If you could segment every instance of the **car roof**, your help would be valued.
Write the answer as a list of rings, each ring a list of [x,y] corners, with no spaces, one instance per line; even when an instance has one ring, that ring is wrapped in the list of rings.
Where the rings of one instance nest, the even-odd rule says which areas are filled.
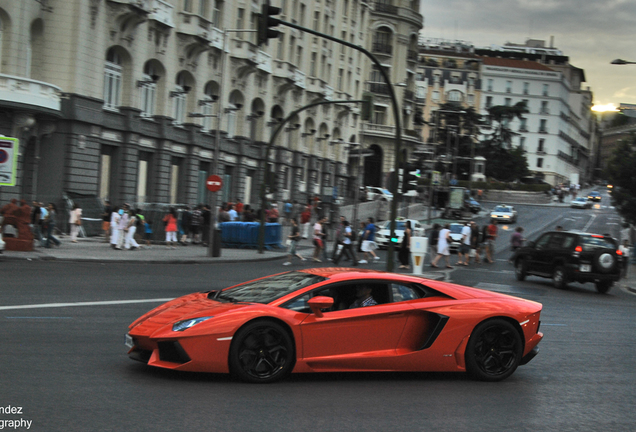
[[[335,280],[365,279],[371,278],[374,276],[380,277],[384,279],[403,280],[410,278],[410,276],[376,270],[370,269],[356,269],[341,267],[329,267],[325,268],[302,269],[297,271],[303,272]]]

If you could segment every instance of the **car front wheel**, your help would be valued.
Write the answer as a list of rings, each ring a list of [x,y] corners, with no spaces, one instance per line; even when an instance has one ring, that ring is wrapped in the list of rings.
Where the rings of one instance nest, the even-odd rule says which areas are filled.
[[[508,378],[516,369],[520,362],[522,354],[522,341],[519,333],[510,322],[500,319],[491,319],[478,325],[470,336],[465,355],[467,371],[473,378],[484,381],[498,381]]]
[[[246,325],[235,334],[230,350],[229,363],[231,374],[244,381],[254,383],[269,383],[282,379],[291,372],[294,364],[295,352],[293,342],[289,334],[281,325],[274,322],[262,321],[257,321]]]

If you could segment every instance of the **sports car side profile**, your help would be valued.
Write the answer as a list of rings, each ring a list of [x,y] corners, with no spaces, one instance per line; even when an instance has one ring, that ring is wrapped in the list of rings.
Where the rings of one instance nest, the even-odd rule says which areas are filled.
[[[258,383],[274,382],[292,373],[359,371],[430,371],[467,372],[476,379],[491,381],[503,380],[536,355],[543,334],[539,332],[541,304],[511,296],[413,276],[376,271],[339,268],[320,268],[288,272],[262,278],[217,291],[195,293],[172,300],[150,311],[132,323],[126,336],[130,357],[152,366],[183,371],[230,373],[241,380]]]

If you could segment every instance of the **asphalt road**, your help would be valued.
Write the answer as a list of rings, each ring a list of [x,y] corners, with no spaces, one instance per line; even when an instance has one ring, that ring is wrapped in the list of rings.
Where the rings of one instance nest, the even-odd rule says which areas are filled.
[[[217,265],[145,265],[11,261],[1,262],[0,315],[2,346],[0,353],[0,407],[22,407],[21,414],[0,414],[0,420],[32,420],[30,431],[292,431],[305,430],[342,431],[436,430],[447,431],[627,431],[636,423],[636,375],[634,371],[636,322],[636,297],[615,287],[606,295],[597,295],[592,284],[573,284],[569,290],[555,290],[546,279],[532,278],[518,283],[508,262],[504,229],[497,264],[452,271],[452,281],[520,296],[543,303],[541,352],[530,364],[520,367],[512,377],[501,383],[474,382],[462,374],[367,373],[296,375],[273,385],[252,385],[235,382],[225,375],[187,374],[153,369],[128,359],[123,341],[129,323],[165,299],[191,292],[219,288],[284,269],[276,262]],[[522,207],[519,222],[528,232],[553,225],[606,223],[616,216],[611,209],[579,211]],[[56,307],[10,308],[19,305],[52,304]]]

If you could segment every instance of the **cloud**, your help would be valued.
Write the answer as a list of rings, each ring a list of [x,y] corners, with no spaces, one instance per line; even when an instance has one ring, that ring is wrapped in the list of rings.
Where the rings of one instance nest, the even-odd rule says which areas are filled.
[[[619,66],[612,66],[608,63],[615,58],[636,59],[636,44],[632,41],[633,24],[636,19],[636,2],[632,0],[609,0],[604,2],[587,0],[508,0],[504,2],[497,0],[448,0],[444,2],[437,0],[421,0],[421,12],[425,19],[425,26],[421,33],[426,37],[463,40],[479,46],[502,45],[507,42],[524,43],[528,38],[545,40],[547,45],[554,35],[554,45],[570,58],[570,63],[585,70],[588,83],[596,95],[607,103],[636,102],[636,93],[620,91],[630,82],[628,75],[636,77],[636,64],[631,72],[621,71]],[[623,97],[630,100],[608,100]]]

